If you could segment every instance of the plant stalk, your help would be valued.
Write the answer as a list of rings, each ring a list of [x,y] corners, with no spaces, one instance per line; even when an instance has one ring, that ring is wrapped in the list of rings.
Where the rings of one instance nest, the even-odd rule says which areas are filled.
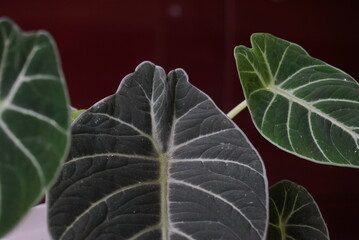
[[[232,119],[244,109],[247,107],[247,103],[246,100],[244,100],[228,113],[227,116]]]

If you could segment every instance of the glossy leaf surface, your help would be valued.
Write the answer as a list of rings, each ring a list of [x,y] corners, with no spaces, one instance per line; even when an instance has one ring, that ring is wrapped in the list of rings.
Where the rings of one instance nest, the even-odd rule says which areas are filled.
[[[267,220],[267,185],[265,172],[260,157],[239,128],[220,111],[209,97],[190,84],[184,71],[180,69],[175,70],[166,75],[163,69],[146,61],[137,67],[136,71],[123,79],[116,94],[104,99],[79,116],[73,124],[73,136],[70,154],[59,179],[51,191],[49,197],[49,225],[54,239],[130,239],[145,240],[168,239],[174,240],[241,239],[265,239]]]
[[[239,74],[252,118],[257,128],[266,138],[279,147],[303,158],[321,163],[345,166],[358,167],[359,163],[359,84],[351,77],[342,71],[308,55],[304,49],[297,45],[267,34],[254,34],[251,39],[253,49],[242,46],[235,47],[235,55]]]
[[[56,46],[50,36],[44,32],[38,32],[23,34],[10,20],[0,19],[0,26],[0,236],[10,230],[43,195],[45,191],[52,183],[68,151],[70,130],[67,92],[57,54]]]
[[[269,203],[270,209],[270,220],[267,240],[325,240],[329,239],[327,227],[321,215],[319,208],[312,197],[305,188],[289,181],[281,181],[270,188],[270,199]]]

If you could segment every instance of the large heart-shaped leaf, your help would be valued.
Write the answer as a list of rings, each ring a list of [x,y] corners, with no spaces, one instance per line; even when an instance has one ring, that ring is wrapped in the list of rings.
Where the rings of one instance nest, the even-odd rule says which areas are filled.
[[[0,19],[0,26],[0,236],[10,230],[21,218],[43,195],[45,191],[51,184],[68,151],[70,132],[67,91],[64,82],[54,42],[47,33],[41,32],[22,34],[16,25],[5,19]]]
[[[307,192],[305,188],[287,180],[285,181],[281,181],[270,188],[270,219],[267,240],[276,240],[280,239],[287,240],[325,240],[329,239],[327,227],[322,217],[318,207],[311,195]]]
[[[209,97],[190,84],[184,71],[179,69],[172,71],[167,77],[163,69],[146,61],[123,80],[116,94],[101,101],[79,116],[73,125],[73,132],[72,146],[68,160],[65,164],[60,177],[50,192],[49,199],[49,225],[54,239],[95,239],[99,240],[122,239],[152,240],[161,239],[181,240],[236,239],[265,239],[267,224],[267,182],[264,168],[260,157],[239,128],[220,111]]]
[[[235,47],[235,54],[238,70],[253,121],[261,133],[274,144],[288,151],[306,159],[322,163],[337,165],[359,167],[359,84],[351,77],[342,71],[308,55],[300,46],[267,34],[254,34],[251,39],[253,50],[242,46]]]

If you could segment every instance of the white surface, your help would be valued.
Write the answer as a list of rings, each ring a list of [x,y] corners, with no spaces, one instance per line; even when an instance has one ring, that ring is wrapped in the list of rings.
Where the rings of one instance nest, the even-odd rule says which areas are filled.
[[[16,228],[1,240],[51,240],[50,236],[47,229],[47,208],[46,204],[41,204],[33,208],[32,208],[28,214]]]

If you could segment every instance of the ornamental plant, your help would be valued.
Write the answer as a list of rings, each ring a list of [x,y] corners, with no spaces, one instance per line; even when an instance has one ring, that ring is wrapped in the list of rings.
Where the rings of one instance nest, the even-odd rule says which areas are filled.
[[[263,160],[242,131],[231,119],[247,106],[257,129],[268,141],[287,152],[317,163],[358,168],[359,162],[359,84],[346,73],[311,56],[300,46],[268,34],[254,34],[251,38],[252,48],[237,46],[234,51],[239,75],[246,99],[226,116],[209,97],[190,83],[184,70],[176,69],[166,74],[162,68],[150,62],[144,62],[122,80],[116,93],[100,101],[79,115],[72,123],[70,132],[70,108],[66,87],[54,42],[46,32],[23,33],[10,20],[2,19],[0,25],[0,237],[13,228],[29,209],[47,190],[48,218],[49,231],[54,239],[94,239],[98,240],[125,239],[137,240],[278,239],[329,239],[327,227],[313,198],[304,188],[288,180],[282,181],[269,188]]]

